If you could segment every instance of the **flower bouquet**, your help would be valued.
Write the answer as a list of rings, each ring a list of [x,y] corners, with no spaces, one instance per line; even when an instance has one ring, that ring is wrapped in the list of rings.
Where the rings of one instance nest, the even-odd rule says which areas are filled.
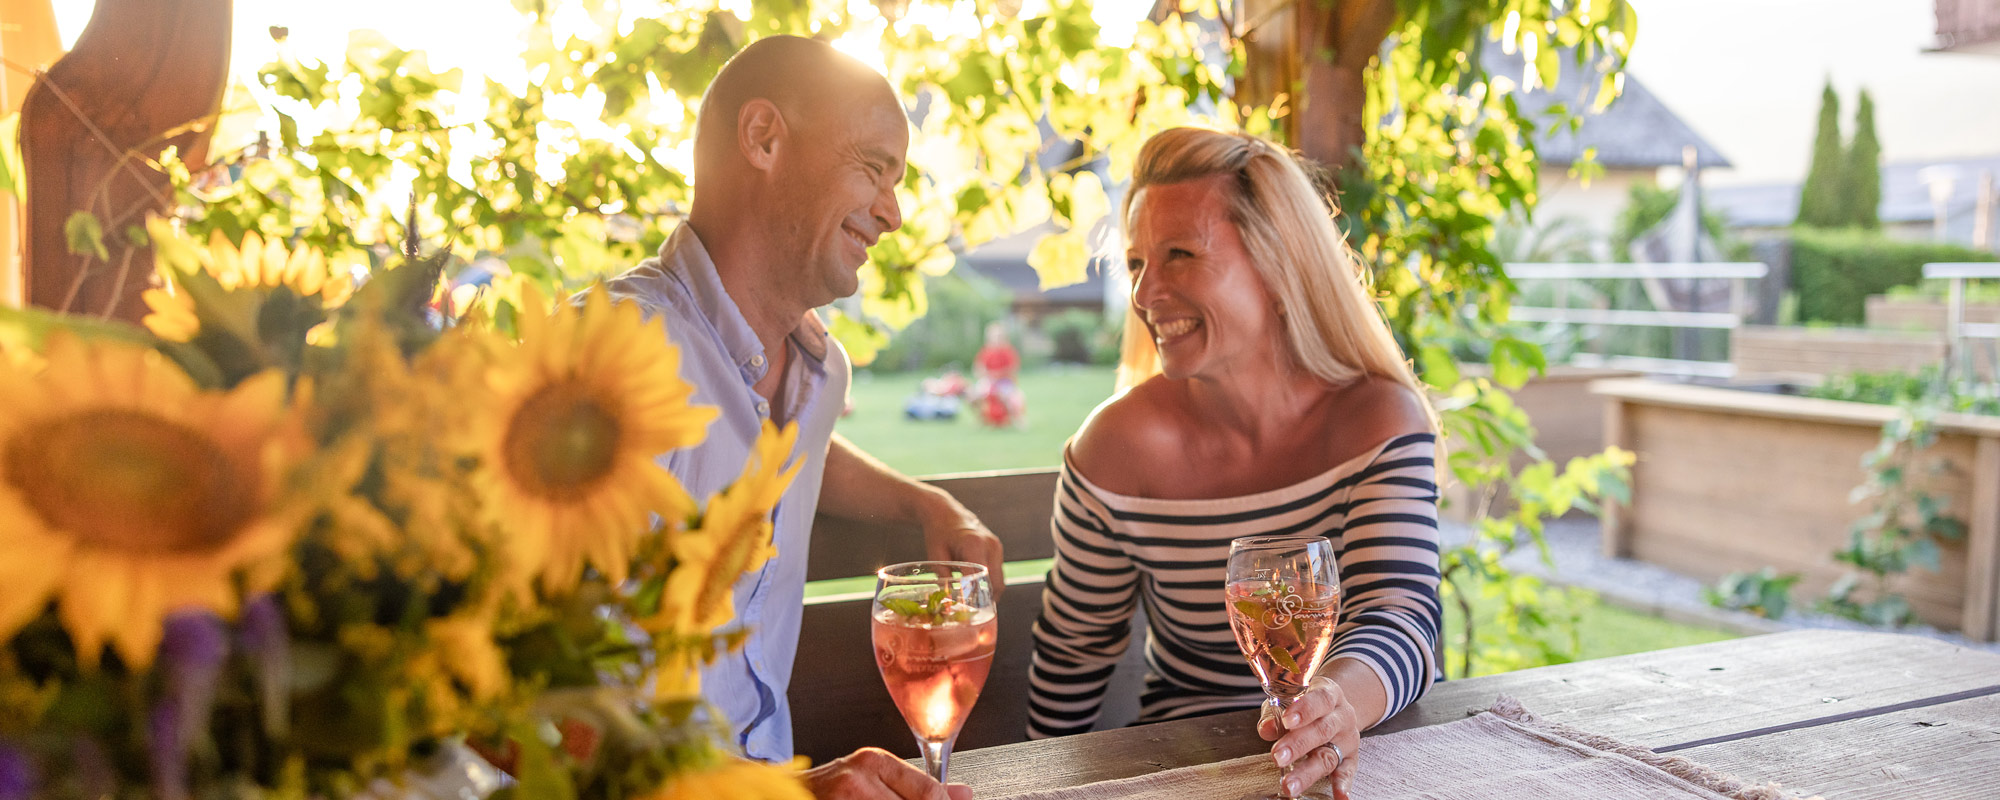
[[[531,798],[805,797],[791,770],[737,760],[695,692],[698,666],[742,639],[730,626],[733,581],[771,556],[769,513],[789,479],[794,432],[769,427],[735,485],[697,503],[655,459],[700,440],[714,410],[692,406],[673,345],[635,309],[594,292],[553,304],[529,288],[493,290],[454,318],[436,304],[442,260],[407,251],[398,265],[367,269],[257,235],[197,242],[160,220],[147,227],[160,278],[144,328],[19,310],[0,324],[0,660],[0,798],[423,798],[422,781],[478,752],[499,768],[465,787]]]

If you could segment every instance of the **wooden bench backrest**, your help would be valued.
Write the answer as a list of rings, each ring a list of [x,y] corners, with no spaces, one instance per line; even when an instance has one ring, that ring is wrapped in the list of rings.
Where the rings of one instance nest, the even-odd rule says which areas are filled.
[[[1005,471],[935,477],[926,481],[947,491],[976,514],[1002,540],[1006,560],[1018,561],[1053,557],[1049,528],[1057,473],[1051,469]],[[926,559],[921,533],[916,526],[842,519],[822,515],[815,519],[807,575],[809,581],[870,575],[882,565]]]

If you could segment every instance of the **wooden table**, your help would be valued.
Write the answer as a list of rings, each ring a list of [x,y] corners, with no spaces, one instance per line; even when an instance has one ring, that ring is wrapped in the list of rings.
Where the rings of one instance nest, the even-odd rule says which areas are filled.
[[[1789,790],[1834,800],[1992,800],[2000,797],[2000,655],[1906,635],[1856,632],[1798,631],[1446,682],[1370,735],[1454,721],[1483,710],[1502,692],[1547,719],[1684,757],[1745,780],[1780,782]],[[953,754],[950,778],[970,785],[980,798],[1077,785],[1267,752],[1269,746],[1254,735],[1255,712],[1239,712],[1049,740],[999,746]]]

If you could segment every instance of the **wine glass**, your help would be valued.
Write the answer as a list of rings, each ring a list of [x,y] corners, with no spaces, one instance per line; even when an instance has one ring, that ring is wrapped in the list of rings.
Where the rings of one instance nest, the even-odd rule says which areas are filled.
[[[1334,552],[1330,542],[1322,536],[1248,536],[1232,540],[1226,568],[1225,596],[1228,616],[1237,642],[1267,695],[1266,703],[1281,721],[1284,709],[1307,690],[1326,658],[1338,621],[1341,595]],[[1276,800],[1289,797],[1285,794],[1260,792],[1248,796],[1243,800]]]
[[[877,664],[890,695],[918,741],[931,778],[944,783],[951,747],[988,676],[997,639],[996,609],[986,567],[967,562],[925,561],[897,564],[880,568],[872,611],[871,629]]]

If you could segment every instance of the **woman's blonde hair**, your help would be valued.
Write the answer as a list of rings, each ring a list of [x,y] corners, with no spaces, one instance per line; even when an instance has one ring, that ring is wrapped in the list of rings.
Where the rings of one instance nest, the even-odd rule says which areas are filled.
[[[1129,228],[1133,200],[1144,188],[1227,174],[1235,176],[1228,201],[1228,212],[1263,283],[1284,310],[1284,328],[1292,364],[1331,384],[1343,384],[1369,374],[1396,380],[1422,398],[1434,431],[1438,424],[1424,392],[1367,289],[1367,277],[1334,223],[1330,198],[1319,191],[1298,160],[1282,148],[1250,135],[1182,126],[1159,133],[1142,145],[1120,213]],[[1137,312],[1128,312],[1118,377],[1119,389],[1129,388],[1160,371],[1157,351]]]

